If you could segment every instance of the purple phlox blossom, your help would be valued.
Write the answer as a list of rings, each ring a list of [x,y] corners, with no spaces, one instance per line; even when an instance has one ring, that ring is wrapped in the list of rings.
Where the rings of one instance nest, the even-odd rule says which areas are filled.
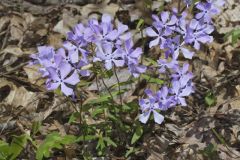
[[[55,54],[53,58],[49,60],[45,60],[42,65],[43,67],[39,70],[42,75],[42,77],[44,77],[49,76],[49,72],[48,72],[47,68],[52,67],[56,69],[57,70],[59,70],[59,67],[61,63],[63,58],[62,57],[61,55]]]
[[[34,60],[33,64],[39,64],[41,65],[41,69],[40,67],[39,72],[41,73],[42,77],[45,77],[49,75],[49,74],[46,68],[50,67],[57,68],[58,68],[60,63],[61,63],[62,59],[62,57],[60,55],[56,54],[54,48],[49,46],[41,46],[39,47],[38,48],[38,54],[34,54],[31,56]]]
[[[152,48],[153,46],[160,45],[160,48],[163,49],[164,47],[164,45],[166,40],[163,34],[163,30],[160,28],[155,28],[154,26],[154,30],[152,27],[148,27],[147,29],[146,27],[146,32],[147,36],[155,38],[155,39],[150,42],[149,44],[149,48]]]
[[[125,41],[125,43],[123,51],[124,58],[125,58],[127,62],[133,63],[137,64],[139,59],[140,59],[143,52],[141,48],[139,47],[138,47],[134,49],[133,47],[133,43],[132,39],[129,39]]]
[[[76,52],[77,48],[79,50],[82,55],[82,58],[86,60],[84,61],[87,61],[88,52],[85,48],[88,44],[88,43],[84,38],[84,36],[86,29],[83,24],[79,23],[81,24],[77,24],[73,29],[73,31],[67,33],[67,40],[70,42],[65,42],[64,44],[66,48],[67,49],[71,52]],[[71,46],[71,43],[75,43],[73,44]]]
[[[64,62],[60,64],[59,71],[61,73],[58,73],[58,72],[55,68],[51,67],[47,69],[49,73],[50,73],[48,82],[47,83],[47,89],[50,90],[54,90],[58,88],[59,86],[61,87],[61,91],[67,96],[74,94],[73,93],[73,89],[67,86],[66,84],[71,85],[75,85],[80,81],[79,78],[78,74],[75,72],[74,72],[70,75],[69,75],[72,70],[72,69],[71,65],[65,62]]]
[[[146,71],[146,67],[142,65],[139,65],[139,61],[143,52],[141,48],[139,47],[138,47],[134,49],[133,46],[133,42],[131,38],[125,41],[125,43],[123,50],[122,48],[122,53],[124,57],[125,62],[128,67],[129,71],[134,77],[138,77],[140,73],[144,73]]]
[[[172,48],[171,48],[173,51],[174,56],[177,60],[178,55],[179,57],[179,52],[181,51],[184,57],[188,59],[192,59],[192,58],[194,54],[194,52],[192,52],[184,46],[185,44],[184,40],[182,43],[181,41],[180,37],[181,38],[178,34],[178,36],[175,36],[172,40]]]
[[[182,76],[187,74],[192,77],[192,73],[188,72],[189,66],[189,64],[188,63],[184,63],[182,68],[179,66],[178,65],[174,66],[173,71],[174,69],[174,74],[172,74],[172,78],[175,80],[179,80]]]
[[[73,28],[73,30],[67,33],[67,40],[71,41],[78,45],[80,47],[85,47],[87,44],[86,40],[84,38],[85,29],[86,29],[82,23],[78,24]]]
[[[118,31],[117,36],[116,45],[120,45],[124,44],[121,42],[128,40],[129,38],[130,40],[132,36],[130,32],[126,32],[128,31],[128,26],[123,24],[120,22],[118,22],[117,27],[117,33]]]
[[[40,46],[37,48],[38,52],[39,53],[33,54],[30,56],[33,60],[34,61],[30,64],[41,64],[42,66],[43,62],[47,60],[48,61],[53,59],[54,57],[55,51],[53,47],[49,46]]]
[[[194,44],[194,48],[198,50],[200,49],[200,42],[203,43],[211,43],[213,41],[213,37],[209,35],[214,30],[213,26],[206,24],[201,24],[198,20],[194,19],[192,19],[189,26],[190,28],[188,36],[186,39],[187,44],[188,43],[192,43]]]
[[[85,77],[90,75],[90,71],[86,69],[84,69],[84,66],[87,66],[89,64],[85,62],[86,61],[81,60],[77,63],[72,65],[74,66],[73,67],[76,71],[78,73],[82,76]]]
[[[152,15],[153,20],[154,18],[153,26],[157,27],[155,28],[160,28],[164,30],[164,35],[166,36],[171,35],[173,31],[174,31],[176,26],[175,25],[177,22],[177,17],[173,14],[174,15],[170,15],[170,12],[162,12],[160,16],[160,17],[156,15]]]
[[[106,69],[108,70],[112,69],[113,65],[117,65],[115,66],[120,67],[124,66],[125,63],[124,58],[120,49],[114,49],[114,48],[113,44],[109,43],[104,43],[100,44],[97,44],[96,55],[93,60],[93,62],[99,61],[103,61]]]
[[[166,110],[172,106],[173,102],[173,97],[168,95],[170,94],[168,93],[170,93],[168,88],[167,86],[163,86],[156,94],[156,96],[159,102],[159,106],[161,110]]]
[[[111,16],[107,14],[103,14],[101,19],[101,23],[100,23],[95,19],[90,20],[88,24],[89,27],[85,30],[85,34],[84,36],[87,41],[96,43],[109,42],[116,40],[119,35],[119,32],[122,32],[115,29],[113,28],[112,19],[112,17]]]
[[[208,3],[212,3],[214,5],[219,8],[224,6],[225,2],[225,0],[208,0]]]
[[[142,112],[142,114],[140,114],[139,119],[142,123],[146,124],[148,120],[152,112],[153,112],[154,120],[156,123],[161,124],[163,122],[164,118],[157,110],[160,110],[158,102],[156,98],[152,97],[151,98],[151,94],[150,97],[147,99],[140,99],[139,104],[141,108]]]
[[[183,2],[185,3],[187,7],[191,6],[192,2],[192,0],[184,0]]]
[[[174,14],[171,17],[169,12],[162,12],[160,16],[160,18],[156,15],[152,15],[153,21],[154,19],[153,26],[154,27],[150,27],[146,28],[146,35],[154,38],[156,38],[149,43],[149,48],[152,48],[153,46],[160,45],[160,48],[163,49],[165,48],[166,36],[168,36],[172,34],[176,28],[177,18]],[[161,21],[160,19],[161,17]]]
[[[146,72],[147,67],[143,65],[138,65],[140,64],[137,65],[133,63],[129,63],[131,64],[128,64],[128,68],[130,73],[136,78],[137,76],[138,78],[140,74]]]
[[[176,27],[175,31],[181,35],[184,40],[185,40],[185,39],[187,36],[189,32],[189,28],[186,20],[187,13],[185,12],[181,13],[183,14],[178,18],[177,24],[176,22]]]
[[[220,9],[215,5],[213,3],[207,2],[203,3],[205,2],[201,2],[197,4],[196,7],[196,8],[201,11],[195,15],[195,18],[199,20],[203,20],[204,22],[208,22],[208,23],[212,21],[212,17],[220,13]]]
[[[73,63],[77,63],[79,60],[79,54],[78,47],[70,42],[68,41],[67,41],[63,43],[64,48],[68,51],[66,54],[66,52],[62,47],[59,51],[59,52],[65,59],[67,61]]]
[[[184,79],[180,80],[181,81],[177,80],[173,80],[172,83],[171,93],[173,94],[174,99],[176,103],[176,104],[180,104],[182,106],[187,106],[185,99],[185,97],[189,96],[189,95],[194,92],[193,91],[192,85],[187,85],[185,84],[189,84],[184,81]]]
[[[156,62],[158,62],[159,72],[161,73],[165,73],[166,71],[166,69],[173,69],[177,64],[178,66],[178,61],[177,60],[173,58],[172,60],[171,58],[171,61],[166,60],[168,59],[160,59]]]

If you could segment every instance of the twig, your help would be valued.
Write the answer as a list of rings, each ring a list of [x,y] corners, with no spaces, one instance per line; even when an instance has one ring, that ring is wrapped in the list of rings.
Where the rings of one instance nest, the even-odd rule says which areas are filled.
[[[10,24],[7,29],[6,34],[3,40],[2,47],[1,45],[1,50],[3,50],[5,48],[9,34],[10,34]]]

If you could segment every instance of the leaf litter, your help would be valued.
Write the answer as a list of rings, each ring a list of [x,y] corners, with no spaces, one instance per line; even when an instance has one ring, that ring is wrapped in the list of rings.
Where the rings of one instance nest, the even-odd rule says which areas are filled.
[[[0,135],[1,139],[10,139],[9,135],[18,133],[18,134],[30,132],[35,121],[43,122],[39,134],[36,138],[42,142],[42,135],[46,135],[52,131],[56,131],[63,135],[67,133],[76,134],[81,130],[77,125],[67,123],[65,117],[71,115],[74,111],[77,104],[74,104],[67,99],[47,91],[44,88],[44,82],[38,74],[38,66],[29,66],[27,63],[29,59],[28,55],[36,52],[36,46],[49,43],[56,47],[60,46],[66,32],[70,30],[74,25],[91,17],[97,17],[102,13],[106,12],[117,18],[130,17],[124,20],[132,27],[132,32],[135,32],[136,21],[143,17],[145,23],[152,23],[148,18],[151,10],[158,10],[164,2],[160,1],[154,1],[154,3],[158,3],[159,7],[148,9],[142,8],[144,1],[121,1],[117,3],[109,1],[87,3],[79,5],[76,3],[54,4],[54,2],[46,1],[37,5],[28,1],[23,0],[23,4],[18,4],[11,1],[4,1],[0,3],[0,14],[5,11],[4,15],[0,17],[0,65]],[[135,153],[135,158],[144,157],[149,160],[154,159],[203,159],[210,155],[216,159],[239,159],[240,155],[240,126],[240,86],[240,63],[235,61],[240,52],[238,43],[233,47],[229,38],[226,42],[222,40],[222,35],[239,26],[240,19],[236,16],[240,14],[238,1],[229,0],[224,11],[220,16],[215,18],[217,27],[216,40],[209,48],[205,47],[198,54],[198,58],[194,59],[191,66],[195,76],[196,92],[193,97],[188,99],[190,105],[185,108],[176,108],[174,112],[166,112],[166,123],[161,126],[155,125],[149,133],[143,135],[142,145],[139,150]],[[96,82],[91,82],[90,87],[83,89],[85,103],[98,98],[94,93],[97,87]],[[134,101],[134,91],[138,90],[142,87],[135,84],[133,87],[125,85],[129,90],[125,98]],[[212,106],[207,105],[204,99],[209,92],[216,97],[216,103]],[[95,124],[101,123],[101,119],[97,120],[88,115],[88,124]],[[78,149],[74,146],[70,146],[71,153],[68,157],[75,155]],[[112,76],[107,83],[109,85],[114,85],[117,81]],[[157,50],[150,50],[150,56],[156,54]],[[121,81],[126,81],[129,77],[122,76]],[[136,35],[136,41],[141,41],[141,37]],[[93,149],[91,142],[88,147]],[[26,149],[25,156],[29,154]]]

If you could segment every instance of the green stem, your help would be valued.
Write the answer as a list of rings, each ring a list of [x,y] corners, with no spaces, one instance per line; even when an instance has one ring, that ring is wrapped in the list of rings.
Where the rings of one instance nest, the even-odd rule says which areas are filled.
[[[120,81],[117,75],[116,68],[116,67],[114,64],[113,70],[117,80],[118,84],[118,88],[120,99],[121,107],[123,104],[122,95],[121,94]]]
[[[113,96],[111,92],[107,86],[103,78],[101,76],[101,80],[104,86],[108,92],[111,97],[112,100],[114,101],[114,100]]]
[[[181,7],[181,0],[178,0],[178,13],[180,13]]]

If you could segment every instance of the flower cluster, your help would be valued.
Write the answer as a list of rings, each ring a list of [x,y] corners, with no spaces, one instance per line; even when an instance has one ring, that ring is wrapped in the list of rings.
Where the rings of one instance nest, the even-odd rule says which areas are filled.
[[[111,16],[107,14],[103,14],[100,22],[96,19],[90,19],[87,25],[85,25],[80,23],[74,27],[72,31],[67,34],[67,40],[64,42],[62,47],[56,50],[50,46],[42,46],[38,47],[38,53],[30,56],[34,59],[31,63],[41,65],[40,71],[43,77],[47,77],[46,85],[48,90],[55,90],[60,86],[62,92],[67,96],[74,95],[73,87],[80,81],[80,76],[90,76],[90,71],[86,69],[89,64],[97,62],[97,61],[102,62],[103,66],[106,70],[111,70],[114,66],[119,67],[127,66],[130,72],[134,77],[138,77],[140,73],[145,72],[146,68],[145,66],[139,64],[139,59],[141,58],[142,50],[140,47],[134,48],[131,35],[128,31],[128,27],[119,22],[116,27],[113,25]]]
[[[194,90],[192,80],[193,76],[191,72],[188,71],[189,65],[186,63],[184,63],[182,68],[178,62],[178,58],[181,52],[186,59],[192,59],[194,53],[191,48],[192,45],[195,50],[200,50],[200,44],[209,43],[213,41],[213,37],[210,35],[214,30],[212,22],[212,17],[220,12],[219,6],[220,7],[224,4],[224,0],[208,0],[205,2],[198,2],[195,6],[199,12],[195,15],[193,19],[187,21],[187,13],[185,12],[180,13],[174,8],[172,12],[162,12],[160,16],[154,15],[152,16],[153,20],[153,23],[151,27],[146,28],[146,35],[152,38],[149,44],[149,47],[158,46],[163,50],[165,54],[165,58],[158,60],[159,69],[159,73],[164,73],[169,76],[171,80],[158,91],[154,94],[152,91],[146,90],[147,99],[141,99],[139,103],[141,107],[142,113],[139,118],[142,123],[146,123],[149,118],[151,112],[153,112],[154,119],[156,123],[161,124],[164,118],[159,112],[178,105],[186,106],[185,98],[195,91]],[[187,7],[191,5],[192,1],[188,0],[183,0]]]
[[[127,26],[119,22],[115,26],[111,16],[107,14],[103,14],[100,21],[93,19],[89,20],[86,25],[81,23],[75,26],[72,31],[67,34],[67,39],[59,49],[55,49],[50,46],[42,46],[38,47],[38,53],[31,56],[33,60],[31,64],[38,64],[41,66],[40,71],[43,77],[47,78],[46,83],[47,89],[54,90],[60,87],[63,94],[67,96],[74,95],[74,87],[79,82],[81,77],[88,76],[92,73],[87,69],[94,63],[100,63],[104,69],[109,70],[119,67],[128,67],[129,72],[136,78],[142,73],[146,72],[147,67],[139,63],[143,52],[140,47],[135,47],[130,33]],[[159,112],[179,105],[183,106],[187,106],[185,98],[195,91],[192,82],[193,74],[189,71],[189,66],[186,62],[182,65],[178,62],[178,58],[181,54],[186,58],[191,60],[194,55],[193,49],[200,50],[200,44],[210,43],[214,38],[210,35],[214,29],[211,17],[221,12],[218,8],[224,4],[222,0],[208,0],[204,2],[199,2],[194,5],[199,12],[190,20],[187,19],[187,12],[174,9],[170,12],[163,11],[160,16],[152,15],[153,23],[151,27],[146,28],[146,35],[152,39],[149,44],[149,48],[159,46],[164,53],[165,58],[157,60],[159,75],[164,75],[169,78],[162,87],[155,93],[148,89],[145,91],[147,98],[138,100],[142,113],[139,118],[142,123],[146,123],[153,112],[155,122],[159,124],[163,122],[164,118]],[[187,9],[192,4],[192,0],[184,0]]]

